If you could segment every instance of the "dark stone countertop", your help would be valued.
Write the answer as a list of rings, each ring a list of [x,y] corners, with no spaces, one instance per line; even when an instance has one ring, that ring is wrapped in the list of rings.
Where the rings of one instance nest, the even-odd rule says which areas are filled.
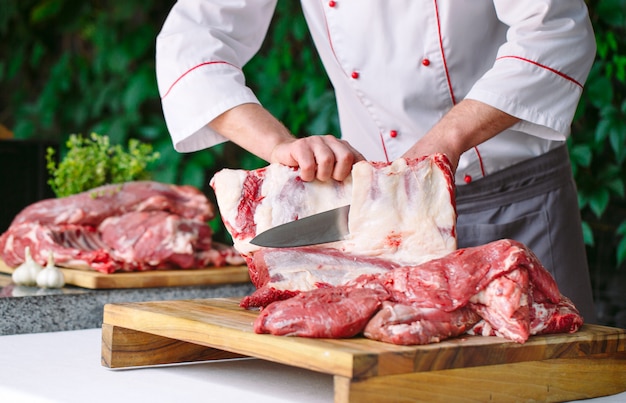
[[[37,287],[16,286],[12,284],[10,275],[0,273],[0,335],[52,332],[59,331],[99,328],[102,323],[104,305],[108,303],[153,301],[162,300],[199,299],[226,297],[242,297],[253,292],[255,287],[250,283],[226,284],[221,285],[125,289],[101,290],[93,290],[70,286],[59,289],[41,289]]]

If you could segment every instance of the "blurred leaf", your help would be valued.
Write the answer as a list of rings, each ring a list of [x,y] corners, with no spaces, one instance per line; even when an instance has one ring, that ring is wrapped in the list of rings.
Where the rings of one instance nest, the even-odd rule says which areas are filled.
[[[33,9],[31,13],[31,21],[34,23],[38,23],[49,19],[55,16],[59,13],[62,8],[64,1],[62,0],[45,0],[38,3]]]
[[[191,162],[187,163],[184,167],[180,183],[193,186],[200,188],[204,187],[205,177],[205,169],[202,165],[198,164]]]
[[[603,0],[598,3],[596,8],[594,10],[604,22],[610,25],[615,26],[621,26],[623,27],[626,22],[626,1],[622,0]]]
[[[616,252],[617,264],[620,265],[626,261],[626,237],[623,237],[619,242],[617,246]]]
[[[573,163],[577,165],[582,165],[580,166],[588,167],[591,163],[592,157],[592,153],[591,149],[587,144],[583,144],[573,146],[570,150],[570,155]]]
[[[122,101],[125,109],[133,113],[137,111],[143,102],[151,97],[158,97],[156,80],[153,71],[144,68],[132,75],[124,91]]]
[[[215,166],[216,161],[217,159],[213,152],[209,149],[210,150],[205,150],[201,151],[191,154],[189,159],[189,163],[196,165],[202,168]]]
[[[241,169],[252,170],[268,165],[265,161],[258,157],[250,153],[247,152],[242,155],[241,160]]]
[[[619,196],[623,198],[625,195],[625,187],[623,179],[619,177],[614,178],[614,179],[607,181],[607,188],[609,189]]]
[[[614,55],[612,62],[615,67],[616,71],[615,72],[615,78],[619,81],[623,83],[626,81],[626,56],[622,55]]]
[[[33,46],[30,59],[30,66],[37,67],[38,67],[41,61],[43,56],[45,53],[45,47],[40,42],[36,42]]]
[[[35,131],[35,124],[27,120],[24,120],[17,123],[13,128],[13,133],[15,138],[20,139],[25,139],[32,138]]]
[[[8,61],[7,68],[7,73],[6,75],[8,79],[13,79],[18,73],[22,68],[23,63],[24,59],[24,48],[16,48],[11,57]]]
[[[626,220],[619,225],[615,233],[620,236],[621,240],[619,242],[617,246],[616,251],[617,264],[619,265],[626,261]]]
[[[586,89],[588,97],[593,105],[599,108],[607,104],[610,104],[613,97],[613,87],[611,82],[609,78],[602,76],[597,77],[590,82],[588,81],[586,85]]]
[[[609,119],[607,118],[604,118],[600,119],[597,125],[595,133],[595,140],[598,142],[603,142],[608,136],[609,138],[609,134],[611,131],[613,122]]]
[[[617,162],[621,164],[624,160],[626,156],[626,122],[622,120],[617,120],[612,123],[609,133],[609,138],[611,146],[616,157]]]
[[[179,174],[183,158],[183,154],[177,152],[173,149],[170,138],[162,138],[157,141],[152,143],[154,150],[159,153],[160,156],[159,163],[152,172],[154,179],[166,183],[178,183],[177,179]]]
[[[610,199],[610,195],[607,189],[598,189],[594,194],[590,195],[588,202],[591,209],[597,217],[601,217],[604,212],[605,211]]]
[[[583,237],[585,245],[592,246],[594,245],[594,240],[593,231],[587,222],[583,221],[582,223],[582,227]]]

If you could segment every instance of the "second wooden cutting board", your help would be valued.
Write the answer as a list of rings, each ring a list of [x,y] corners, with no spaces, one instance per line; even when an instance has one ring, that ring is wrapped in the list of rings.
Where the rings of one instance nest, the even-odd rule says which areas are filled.
[[[157,270],[137,272],[128,272],[107,274],[98,272],[94,270],[83,270],[63,268],[61,270],[64,274],[66,284],[92,289],[116,289],[191,286],[212,285],[249,282],[249,278],[247,265],[239,266],[211,267],[198,269],[178,270]],[[0,260],[0,272],[10,274],[15,270]]]

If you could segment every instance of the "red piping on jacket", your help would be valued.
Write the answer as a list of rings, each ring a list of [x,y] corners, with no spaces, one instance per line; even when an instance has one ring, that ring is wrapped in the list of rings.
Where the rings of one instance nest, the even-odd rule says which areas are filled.
[[[474,146],[473,148],[478,157],[479,165],[481,170],[481,174],[484,178],[485,174],[485,170],[482,157],[479,150],[477,146]]]
[[[165,93],[161,98],[162,99],[163,99],[170,93],[174,86],[188,74],[194,70],[200,67],[213,64],[225,64],[230,65],[239,69],[239,67],[235,66],[232,64],[225,61],[214,61],[210,62],[207,62],[201,63],[191,68],[185,72],[180,76],[173,82]]]
[[[508,56],[502,56],[497,58],[496,60],[499,60],[507,58],[511,58],[521,60],[527,62],[554,73],[567,80],[572,82],[578,86],[582,88],[583,86],[582,84],[573,78],[557,70],[529,59],[524,58],[519,56],[510,55]]]
[[[339,66],[341,66],[338,59],[334,49],[333,43],[331,38],[328,20],[326,17],[326,13],[323,11],[322,13],[324,17],[324,21],[325,23],[328,40],[333,55]]]
[[[443,64],[447,82],[452,103],[456,106],[456,101],[450,78],[449,71],[447,65],[444,49],[442,37],[440,20],[437,0],[434,0],[434,6],[436,15],[438,35]],[[477,155],[481,171],[482,176],[485,177],[485,171],[482,157],[476,145],[473,149]]]
[[[382,132],[379,133],[379,134],[381,141],[382,146],[385,157],[386,162],[389,163],[390,163],[386,147],[384,139]]]
[[[452,86],[450,77],[447,65],[446,58],[444,50],[442,37],[440,20],[437,0],[434,0],[434,6],[436,15],[438,35],[439,42],[442,58],[445,73],[451,99],[453,105],[456,105],[456,101]]]
[[[346,72],[343,68],[339,60],[335,51],[331,37],[330,29],[329,27],[328,20],[326,17],[326,13],[323,11],[324,20],[328,39],[328,42],[333,55],[337,63],[337,64],[347,77],[350,75]],[[388,154],[385,143],[383,134],[379,132],[382,147],[385,157],[386,162],[389,163],[389,159]],[[322,3],[325,3],[325,0],[322,0]]]

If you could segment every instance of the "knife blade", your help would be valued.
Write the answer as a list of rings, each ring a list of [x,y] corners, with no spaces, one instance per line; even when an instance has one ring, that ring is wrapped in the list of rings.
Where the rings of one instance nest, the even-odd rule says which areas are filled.
[[[350,205],[340,207],[316,214],[273,227],[255,236],[250,242],[255,245],[264,247],[283,248],[314,245],[338,241],[343,239],[349,234],[348,223],[348,218]]]

